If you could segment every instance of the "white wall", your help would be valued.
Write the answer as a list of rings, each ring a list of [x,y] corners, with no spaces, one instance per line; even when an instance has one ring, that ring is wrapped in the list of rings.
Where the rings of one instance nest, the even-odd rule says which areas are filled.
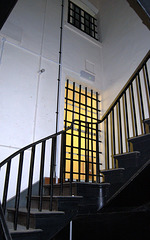
[[[2,161],[12,153],[24,146],[38,139],[45,137],[54,133],[56,128],[56,118],[57,86],[60,38],[61,0],[36,0],[36,5],[34,0],[19,0],[2,29],[0,32],[0,119],[0,162]],[[89,87],[97,91],[100,90],[99,80],[102,73],[102,53],[101,44],[95,40],[71,26],[67,22],[67,0],[65,0],[62,51],[61,81],[60,86],[59,124],[59,129],[63,129],[63,121],[65,82],[67,78],[71,78],[81,84]],[[92,73],[95,78],[94,83],[88,80],[80,77],[80,72],[83,70],[89,72],[86,62],[93,65],[93,71]],[[38,71],[42,69],[46,70],[42,74]],[[9,197],[14,193],[14,189],[9,193]],[[27,153],[27,157],[26,161],[29,161],[29,153]],[[23,184],[23,190],[27,185]],[[11,178],[15,179],[16,175]],[[37,181],[37,176],[34,180]],[[17,180],[11,180],[14,182]]]
[[[129,6],[128,2],[124,0],[100,0],[100,15],[102,40],[103,48],[102,47],[103,55],[104,76],[103,89],[103,96],[102,94],[103,102],[103,112],[105,112],[110,104],[117,94],[125,84],[134,71],[137,67],[148,51],[150,47],[150,33],[147,27],[143,24],[141,20],[136,14],[133,9]]]

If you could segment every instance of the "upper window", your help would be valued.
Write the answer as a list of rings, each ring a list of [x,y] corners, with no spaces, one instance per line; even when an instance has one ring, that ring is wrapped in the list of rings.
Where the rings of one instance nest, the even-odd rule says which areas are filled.
[[[89,35],[95,39],[98,40],[97,31],[97,20],[92,16],[88,13],[75,4],[73,2],[69,1],[68,16],[68,22],[77,28]]]

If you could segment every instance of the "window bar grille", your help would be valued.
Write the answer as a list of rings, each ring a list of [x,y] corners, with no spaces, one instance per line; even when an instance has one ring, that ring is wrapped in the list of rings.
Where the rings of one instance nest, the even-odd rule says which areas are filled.
[[[80,183],[81,171],[81,121],[80,123],[81,117],[80,115],[81,111],[81,84],[79,87],[79,126],[78,130],[79,128],[78,134],[79,132],[78,137],[78,147],[79,145],[78,152],[78,156],[79,164],[78,162],[79,170],[79,181]]]
[[[93,116],[93,99],[92,101],[93,95],[93,90],[91,90],[91,155],[92,169],[92,182],[94,182],[94,161],[93,156],[94,158],[93,153],[93,128],[92,130],[93,124],[92,125],[93,120],[92,118]]]
[[[99,130],[99,124],[96,124],[96,175],[97,177],[96,182],[99,183],[100,181],[99,172],[100,174],[100,169],[99,154],[100,154],[99,147],[99,141],[100,143],[99,136],[99,132],[100,134],[101,130]],[[99,101],[100,103],[99,99],[99,95],[97,91],[96,94],[96,110],[97,108],[96,112],[97,118],[97,122],[99,119],[99,109],[98,111],[99,107]]]
[[[83,32],[84,32],[93,38],[97,40],[97,20],[92,16],[88,13],[75,4],[73,2],[69,1],[68,8],[68,22],[75,27],[79,29]]]

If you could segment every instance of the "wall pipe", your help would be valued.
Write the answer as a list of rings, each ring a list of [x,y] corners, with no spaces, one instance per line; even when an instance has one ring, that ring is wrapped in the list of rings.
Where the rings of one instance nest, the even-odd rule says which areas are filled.
[[[63,24],[64,8],[64,0],[62,0],[61,11],[61,19],[60,34],[60,41],[59,56],[59,66],[58,73],[58,77],[57,82],[58,80],[57,91],[57,100],[56,115],[56,134],[58,131],[58,121],[59,109],[59,105],[60,89],[61,74],[62,72],[62,40],[63,28]]]

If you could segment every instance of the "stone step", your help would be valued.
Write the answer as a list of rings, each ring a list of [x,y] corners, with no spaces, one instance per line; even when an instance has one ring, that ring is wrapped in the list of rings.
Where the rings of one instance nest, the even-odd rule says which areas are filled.
[[[118,168],[123,168],[125,169],[138,167],[140,164],[140,153],[139,151],[136,151],[132,152],[126,153],[114,155],[114,160],[115,158],[116,165],[118,165]]]
[[[32,229],[27,230],[20,230],[14,231],[16,230],[10,230],[10,233],[13,240],[31,240],[29,239],[36,240],[41,240],[41,236],[43,231],[39,229]]]
[[[130,144],[131,143],[133,146],[133,150],[135,151],[139,151],[141,155],[141,164],[144,164],[147,160],[148,159],[150,158],[150,133],[142,135],[135,137],[131,138],[128,140]]]
[[[80,202],[82,199],[82,197],[70,196],[54,196],[52,202],[52,210],[55,211],[65,211],[65,213],[69,211],[70,212],[79,210],[78,209],[78,205],[79,207]],[[50,196],[43,196],[42,201],[42,209],[48,210],[50,207]],[[32,208],[38,208],[40,198],[38,197],[40,196],[32,196],[31,205]]]
[[[146,133],[150,133],[150,118],[148,118],[143,121],[145,125],[146,131]]]
[[[102,170],[101,173],[102,174],[104,175],[104,181],[109,182],[110,184],[109,192],[109,196],[107,197],[111,197],[123,184],[125,180],[123,179],[125,179],[124,175],[125,169],[123,168],[115,168],[117,169]]]
[[[60,211],[54,211],[42,210],[42,212],[40,212],[36,209],[31,209],[30,218],[30,228],[35,229],[40,229],[43,231],[41,235],[40,236],[40,240],[51,239],[52,235],[53,236],[62,229],[65,225],[67,220],[64,212]],[[27,210],[23,208],[24,209],[19,209],[18,216],[18,224],[24,226],[26,225],[27,214]],[[14,208],[9,208],[8,210],[7,208],[8,214],[8,220],[9,222],[13,222],[14,218],[15,210]],[[15,234],[13,230],[12,229],[11,231],[14,236]],[[28,240],[30,239],[29,237]]]
[[[108,197],[109,193],[109,189],[110,183],[93,183],[77,182],[73,182],[72,185],[72,195],[77,197],[78,196],[82,196],[83,198],[81,202],[80,203],[80,207],[82,204],[82,210],[87,209],[89,206],[89,212],[90,210],[90,206],[93,206],[94,204],[95,210],[100,208],[105,202]],[[70,184],[66,182],[66,183],[63,184],[63,196],[71,195],[70,194]],[[61,186],[60,184],[54,184],[54,190],[53,188],[54,196],[58,194],[60,194]],[[47,197],[49,195],[50,189],[50,185],[48,184],[49,185],[44,185],[44,193]],[[93,208],[91,208],[91,211],[93,211]],[[81,206],[80,209],[81,211]]]

